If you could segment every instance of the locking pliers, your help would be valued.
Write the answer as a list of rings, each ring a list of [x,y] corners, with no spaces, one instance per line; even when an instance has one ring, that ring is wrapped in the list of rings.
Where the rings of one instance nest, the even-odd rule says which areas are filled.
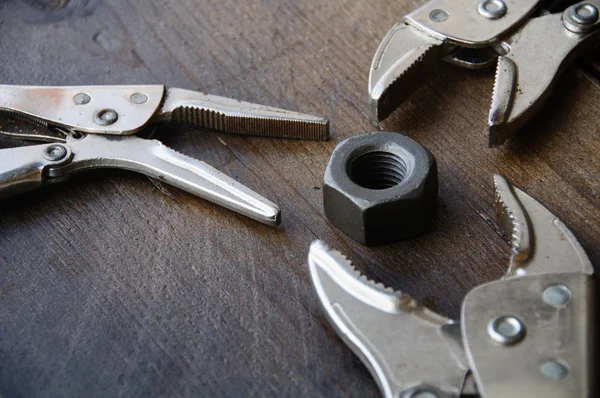
[[[592,390],[596,375],[593,364],[594,314],[593,267],[578,241],[562,222],[536,200],[497,175],[495,179],[496,203],[499,223],[511,239],[512,251],[508,272],[503,278],[474,288],[463,300],[460,321],[451,320],[420,305],[411,297],[369,280],[353,267],[347,258],[318,241],[312,244],[308,258],[311,278],[326,315],[340,337],[367,366],[386,398],[457,397],[462,394],[477,395],[485,398],[582,397],[596,396]]]
[[[540,109],[548,97],[558,77],[572,61],[584,51],[597,44],[600,23],[599,16],[600,0],[590,0],[571,5],[563,13],[549,14],[540,9],[541,0],[432,0],[404,17],[404,21],[394,26],[380,44],[372,63],[369,80],[369,104],[374,115],[380,121],[386,118],[433,72],[439,60],[444,60],[469,69],[478,69],[497,64],[492,100],[488,123],[488,146],[499,146],[533,117]]]
[[[0,198],[10,197],[46,184],[61,182],[75,172],[99,168],[117,168],[135,171],[160,180],[244,215],[270,225],[279,225],[280,211],[278,206],[205,163],[178,153],[158,141],[141,138],[135,135],[149,126],[158,123],[173,121],[234,133],[287,138],[327,140],[330,126],[326,119],[221,97],[175,88],[165,89],[163,85],[126,86],[37,87],[0,85],[0,112],[9,113],[12,118],[25,120],[42,127],[42,132],[0,131],[0,135],[25,140],[48,142],[48,144],[2,149],[0,153]]]

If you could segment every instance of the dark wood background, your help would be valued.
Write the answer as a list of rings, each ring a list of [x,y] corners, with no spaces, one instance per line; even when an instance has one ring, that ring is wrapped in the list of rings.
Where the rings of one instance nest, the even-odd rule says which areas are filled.
[[[161,83],[330,117],[333,139],[324,143],[244,137],[170,126],[155,136],[184,154],[202,159],[281,205],[284,220],[280,228],[270,228],[138,174],[119,171],[99,171],[1,203],[0,219],[0,397],[28,396],[234,396],[376,397],[380,394],[366,369],[337,337],[326,321],[310,285],[306,261],[309,244],[318,237],[349,255],[366,274],[417,297],[432,309],[457,318],[462,297],[475,285],[499,277],[506,268],[510,249],[494,221],[492,202],[492,174],[500,172],[545,204],[571,228],[595,264],[600,263],[600,142],[598,134],[600,92],[590,75],[578,66],[567,70],[545,110],[517,136],[500,149],[487,149],[484,131],[493,83],[493,71],[473,73],[447,65],[380,127],[368,114],[367,77],[372,55],[388,29],[423,1],[307,0],[179,0],[5,0],[0,3],[0,84],[64,85]],[[401,131],[428,147],[438,159],[440,182],[439,206],[430,232],[421,238],[377,248],[359,246],[332,227],[323,215],[321,186],[324,170],[334,146],[344,138],[380,129]]]

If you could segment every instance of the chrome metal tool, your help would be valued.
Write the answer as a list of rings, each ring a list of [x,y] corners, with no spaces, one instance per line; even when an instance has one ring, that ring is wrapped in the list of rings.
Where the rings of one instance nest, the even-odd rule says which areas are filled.
[[[497,63],[494,89],[488,123],[488,146],[498,146],[533,117],[540,109],[548,97],[558,77],[576,57],[598,43],[600,0],[584,1],[568,7],[563,13],[549,14],[540,11],[541,0],[432,0],[404,17],[404,21],[394,26],[380,44],[372,63],[369,81],[369,102],[373,113],[380,121],[386,118],[433,72],[438,61],[443,60],[471,69],[481,69]],[[536,10],[540,16],[531,17]]]
[[[285,138],[324,140],[328,138],[329,122],[322,118],[201,93],[174,88],[166,89],[163,85],[130,86],[33,87],[0,85],[0,112],[8,112],[11,117],[28,121],[42,127],[34,132],[0,131],[0,135],[30,141],[41,141],[47,144],[0,149],[0,198],[10,197],[44,185],[63,181],[73,173],[95,168],[117,168],[135,171],[160,180],[244,215],[270,225],[278,225],[281,219],[278,206],[203,162],[178,153],[158,141],[141,138],[135,135],[155,123],[174,121],[219,130],[223,132]]]
[[[438,398],[457,397],[462,394],[477,395],[485,398],[588,397],[596,396],[592,386],[595,381],[593,340],[595,336],[593,267],[581,246],[564,224],[536,200],[497,175],[495,180],[498,221],[512,241],[512,252],[508,272],[502,279],[481,285],[472,290],[463,301],[460,321],[455,321],[428,310],[409,296],[371,281],[358,272],[347,258],[318,241],[312,244],[308,258],[312,281],[327,317],[341,338],[368,367],[386,398]]]

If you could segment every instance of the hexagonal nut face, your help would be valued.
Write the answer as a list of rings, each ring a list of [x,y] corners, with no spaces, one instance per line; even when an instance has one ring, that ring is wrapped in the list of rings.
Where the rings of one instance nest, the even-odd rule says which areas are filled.
[[[323,193],[325,214],[332,224],[358,242],[368,245],[379,245],[417,236],[425,232],[431,220],[438,193],[438,181],[436,160],[430,152],[412,139],[395,132],[378,132],[350,138],[340,143],[335,149],[325,172]]]

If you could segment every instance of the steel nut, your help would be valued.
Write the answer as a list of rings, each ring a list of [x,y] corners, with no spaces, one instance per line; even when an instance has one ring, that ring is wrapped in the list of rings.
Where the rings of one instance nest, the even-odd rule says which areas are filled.
[[[398,133],[390,132],[377,132],[347,139],[339,144],[334,151],[325,172],[323,193],[325,214],[332,224],[358,242],[368,245],[379,245],[420,235],[426,230],[431,220],[438,192],[438,181],[436,160],[430,152],[412,139]]]

